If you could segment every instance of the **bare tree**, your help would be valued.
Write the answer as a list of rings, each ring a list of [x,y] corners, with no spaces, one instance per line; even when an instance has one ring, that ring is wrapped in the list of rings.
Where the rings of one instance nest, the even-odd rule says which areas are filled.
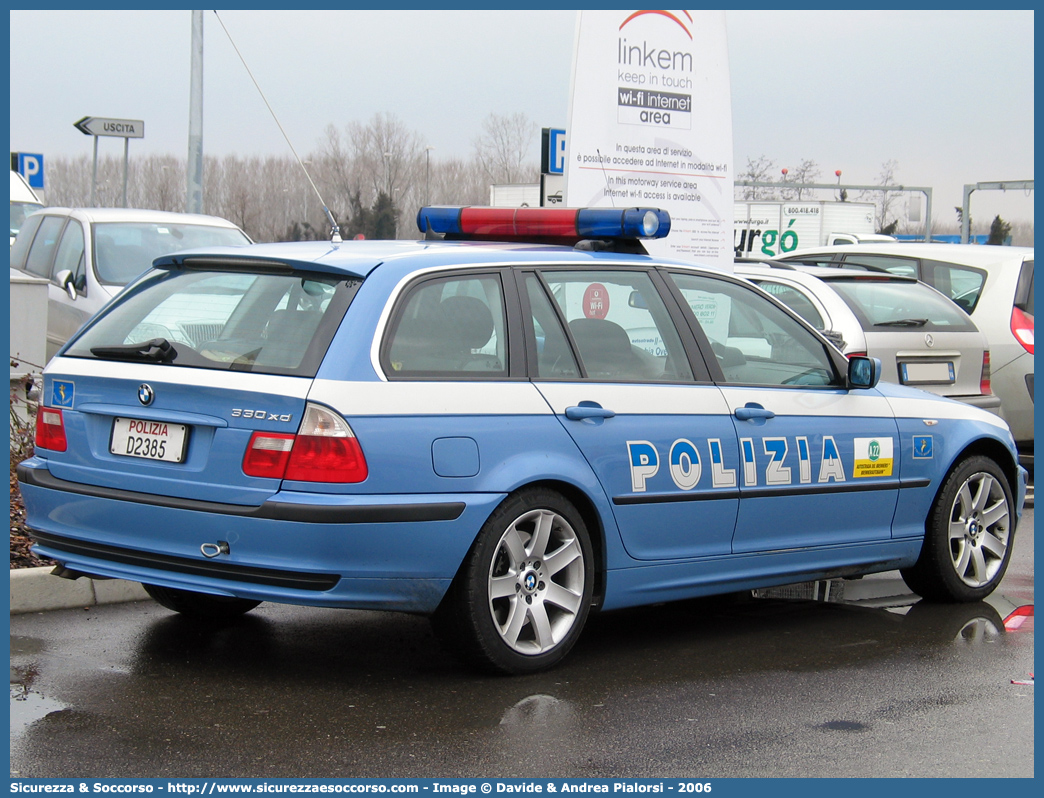
[[[879,233],[888,230],[894,231],[900,222],[899,215],[895,209],[896,205],[904,196],[902,192],[892,191],[861,191],[859,199],[873,201],[876,207],[875,216],[875,228]],[[898,170],[898,163],[894,159],[883,162],[876,184],[882,186],[891,186],[897,184],[896,174]]]
[[[755,160],[748,157],[746,170],[740,174],[740,180],[760,183],[771,182],[775,173],[775,162],[768,158],[763,154]],[[743,186],[742,196],[744,200],[774,199],[776,195],[775,189],[770,187]]]
[[[801,200],[804,194],[815,190],[806,188],[802,188],[802,184],[815,183],[821,172],[817,163],[810,159],[803,159],[797,169],[789,170],[782,178],[781,182],[785,187],[781,189],[781,194],[784,199],[792,199]]]
[[[419,179],[423,182],[423,148],[420,137],[391,114],[376,114],[368,124],[353,122],[346,126],[343,134],[332,125],[328,127],[316,157],[323,185],[332,191],[327,201],[331,210],[338,208],[345,218],[350,216],[354,201],[361,207],[371,207],[382,193],[390,198],[397,214],[401,213],[403,203],[415,189]]]
[[[522,112],[503,117],[492,112],[483,123],[483,134],[474,140],[475,158],[489,182],[495,184],[534,182],[538,179],[539,167],[534,163],[527,161],[530,146],[537,137],[537,127]]]

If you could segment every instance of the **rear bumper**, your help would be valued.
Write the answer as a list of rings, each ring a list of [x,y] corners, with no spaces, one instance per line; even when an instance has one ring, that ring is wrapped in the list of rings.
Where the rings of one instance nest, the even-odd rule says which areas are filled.
[[[979,394],[981,395],[963,396],[950,396],[949,398],[998,414],[1001,407],[1001,398],[994,394]]]
[[[438,605],[483,523],[504,495],[489,494],[436,495],[419,502],[413,496],[376,496],[282,493],[258,508],[162,497],[66,482],[53,477],[42,460],[31,459],[17,468],[29,524],[37,540],[36,551],[86,575],[124,579],[192,591],[292,604],[431,613]]]

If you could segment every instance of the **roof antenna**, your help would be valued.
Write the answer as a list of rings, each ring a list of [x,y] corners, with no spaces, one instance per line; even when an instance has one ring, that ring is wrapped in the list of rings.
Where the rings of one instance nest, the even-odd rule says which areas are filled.
[[[324,212],[331,226],[331,243],[337,244],[342,243],[339,227],[291,142],[279,120],[252,73],[250,69],[216,10],[213,10],[214,14],[229,40],[266,105],[283,136],[321,204]]]

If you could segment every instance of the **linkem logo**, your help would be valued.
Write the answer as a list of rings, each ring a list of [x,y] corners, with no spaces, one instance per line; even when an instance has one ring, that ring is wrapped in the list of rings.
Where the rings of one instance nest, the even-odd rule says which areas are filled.
[[[658,15],[664,17],[678,25],[686,34],[692,40],[692,34],[688,26],[680,18],[670,11],[660,10],[640,10],[633,13],[625,19],[618,29],[622,31],[632,20],[649,15]],[[681,11],[691,26],[693,20],[688,11]]]

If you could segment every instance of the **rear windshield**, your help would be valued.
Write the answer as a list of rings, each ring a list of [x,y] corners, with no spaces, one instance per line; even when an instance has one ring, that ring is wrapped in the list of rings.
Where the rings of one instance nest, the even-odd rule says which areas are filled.
[[[236,271],[158,270],[146,276],[100,313],[96,321],[72,342],[65,356],[162,363],[177,366],[313,376],[344,314],[361,281],[316,274],[261,274]]]
[[[970,318],[953,303],[932,288],[920,282],[868,278],[839,278],[828,281],[855,314],[866,332],[880,332],[907,329],[927,331],[972,331],[977,330]]]
[[[245,245],[251,243],[245,234],[237,228],[161,222],[93,223],[95,266],[98,279],[102,284],[122,286],[149,269],[157,257],[187,249]]]

